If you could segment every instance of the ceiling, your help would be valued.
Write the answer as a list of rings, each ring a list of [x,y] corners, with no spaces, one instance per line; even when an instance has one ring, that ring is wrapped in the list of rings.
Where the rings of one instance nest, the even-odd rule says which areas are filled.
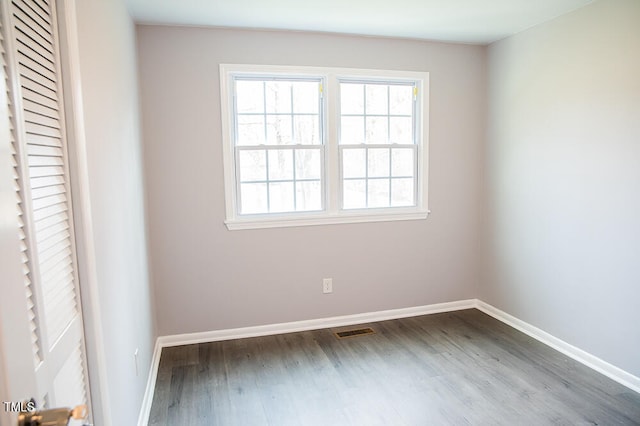
[[[486,44],[499,40],[588,4],[594,0],[321,0],[127,0],[131,14],[137,22],[145,23],[313,31],[425,39],[480,44]]]

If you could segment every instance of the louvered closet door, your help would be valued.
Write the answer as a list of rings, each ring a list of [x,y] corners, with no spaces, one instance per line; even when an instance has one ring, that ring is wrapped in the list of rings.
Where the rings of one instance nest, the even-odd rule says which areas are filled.
[[[36,385],[36,399],[39,407],[73,406],[89,402],[84,339],[77,275],[69,178],[65,134],[55,7],[55,0],[2,0],[3,63],[8,82],[15,174],[25,291],[32,345],[30,356],[33,360],[33,380]]]

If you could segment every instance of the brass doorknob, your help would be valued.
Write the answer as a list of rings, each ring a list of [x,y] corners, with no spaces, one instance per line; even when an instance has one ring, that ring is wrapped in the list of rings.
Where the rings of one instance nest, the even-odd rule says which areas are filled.
[[[70,417],[77,420],[85,419],[86,418],[88,414],[87,409],[87,405],[83,404],[75,407],[70,411]]]
[[[20,414],[18,420],[18,426],[67,426],[70,418],[78,420],[83,419],[87,417],[87,405],[78,405],[72,409],[64,408],[59,408],[23,413]]]

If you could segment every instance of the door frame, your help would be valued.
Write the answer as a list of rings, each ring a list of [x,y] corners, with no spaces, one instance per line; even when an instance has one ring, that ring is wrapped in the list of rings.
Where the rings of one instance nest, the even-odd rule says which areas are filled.
[[[101,318],[100,299],[90,200],[90,191],[81,84],[81,76],[78,41],[78,26],[76,12],[76,0],[56,1],[57,8],[60,57],[66,123],[69,178],[72,195],[72,206],[74,213],[74,226],[76,241],[76,253],[85,337],[87,365],[94,423],[107,426],[112,426],[110,410],[106,356]]]

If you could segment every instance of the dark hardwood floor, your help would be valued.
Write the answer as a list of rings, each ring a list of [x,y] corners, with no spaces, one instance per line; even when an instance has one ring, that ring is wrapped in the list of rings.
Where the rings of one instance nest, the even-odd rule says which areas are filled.
[[[640,395],[479,311],[474,309],[346,327],[167,348],[162,351],[149,425],[278,425],[549,425],[640,425]],[[338,339],[332,334],[337,331],[371,326],[376,334]]]

